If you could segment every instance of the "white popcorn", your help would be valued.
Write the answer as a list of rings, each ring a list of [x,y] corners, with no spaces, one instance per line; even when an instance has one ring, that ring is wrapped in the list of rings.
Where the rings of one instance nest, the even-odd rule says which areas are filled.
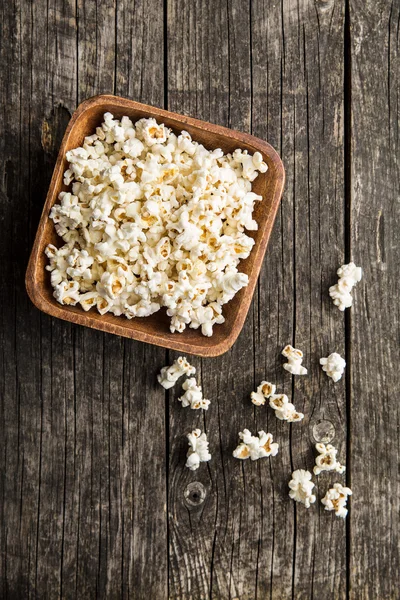
[[[337,271],[339,278],[338,283],[329,288],[329,293],[332,298],[335,305],[342,311],[352,306],[352,299],[351,292],[353,288],[362,278],[362,269],[351,262],[346,265],[342,265]]]
[[[332,488],[329,489],[326,494],[321,500],[322,504],[325,506],[325,510],[331,511],[335,511],[336,516],[343,518],[346,518],[348,511],[346,507],[348,497],[352,495],[352,491],[350,488],[342,486],[340,483],[335,483]]]
[[[267,398],[268,398],[274,394],[276,390],[276,386],[266,381],[262,381],[258,387],[256,392],[251,392],[251,399],[252,403],[258,406],[264,405]]]
[[[258,174],[266,172],[267,166],[259,152],[253,154],[238,149],[232,154],[224,155],[221,149],[209,151],[183,131],[177,136],[163,124],[153,119],[140,119],[135,125],[127,116],[116,120],[111,113],[105,113],[103,122],[92,135],[86,137],[81,147],[69,150],[65,155],[69,163],[63,181],[71,190],[59,193],[59,204],[54,205],[49,213],[57,233],[65,244],[59,249],[49,244],[47,251],[51,283],[60,302],[79,303],[84,310],[96,309],[102,314],[109,312],[129,319],[148,316],[165,307],[170,318],[170,331],[182,332],[188,327],[201,330],[203,335],[212,336],[215,326],[224,323],[223,306],[248,284],[248,276],[237,269],[241,260],[248,257],[255,243],[244,230],[256,230],[258,226],[253,217],[254,204],[263,198],[251,191],[251,183]],[[74,292],[70,296],[63,294],[67,287]]]
[[[179,378],[184,375],[194,375],[196,371],[195,367],[194,367],[188,363],[187,359],[183,357],[178,357],[171,366],[166,366],[162,368],[160,373],[157,377],[158,381],[165,389],[169,389],[173,387]]]
[[[334,446],[330,444],[326,445],[322,443],[317,443],[315,447],[319,454],[316,458],[316,464],[314,467],[313,471],[315,475],[319,475],[323,471],[336,471],[339,473],[344,473],[346,467],[342,465],[337,461],[337,450]]]
[[[304,504],[307,509],[309,506],[316,501],[316,496],[312,492],[314,484],[311,480],[312,476],[310,472],[302,469],[296,470],[292,473],[292,478],[289,483],[290,492],[289,493],[290,498],[296,501]]]
[[[55,286],[53,295],[60,304],[67,305],[75,305],[79,300],[79,284],[74,281],[63,281]]]
[[[183,408],[189,406],[193,409],[199,409],[208,410],[210,400],[204,399],[203,396],[201,387],[197,385],[195,378],[189,378],[182,384],[182,388],[186,391],[178,400],[182,403]]]
[[[344,372],[344,369],[346,365],[346,361],[336,352],[331,354],[326,358],[321,358],[320,363],[324,372],[336,382],[340,380]]]
[[[280,420],[284,420],[290,422],[296,422],[300,421],[304,418],[304,414],[296,411],[295,406],[289,402],[287,395],[283,394],[272,394],[269,398],[269,403],[270,407],[274,409],[276,417]]]
[[[248,428],[239,433],[239,438],[242,440],[233,452],[233,457],[244,460],[250,457],[253,461],[263,457],[274,456],[278,453],[279,444],[273,442],[273,438],[272,434],[261,431],[258,432],[258,436],[252,436]]]
[[[187,435],[189,443],[189,449],[187,453],[187,457],[186,466],[191,470],[197,470],[201,462],[207,462],[211,459],[211,455],[209,452],[209,442],[207,441],[207,437],[205,433],[202,433],[200,429],[196,429]]]
[[[288,362],[283,364],[283,368],[289,372],[293,375],[307,375],[307,369],[302,366],[303,355],[302,351],[294,348],[290,345],[288,345],[282,350],[282,355],[288,359]]]

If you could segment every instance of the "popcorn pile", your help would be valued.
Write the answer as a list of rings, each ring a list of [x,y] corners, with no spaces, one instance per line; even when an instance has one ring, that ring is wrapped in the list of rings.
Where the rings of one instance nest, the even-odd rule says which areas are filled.
[[[252,183],[259,173],[266,172],[267,166],[258,151],[251,155],[239,149],[225,156],[220,149],[209,151],[184,131],[178,135],[153,119],[141,119],[135,125],[126,115],[119,120],[105,112],[104,121],[94,134],[85,138],[83,146],[66,152],[69,167],[64,175],[64,185],[72,185],[72,191],[59,193],[59,203],[49,212],[57,233],[65,243],[60,249],[50,244],[46,249],[54,296],[60,304],[73,305],[79,303],[86,312],[95,306],[100,314],[110,313],[129,318],[149,316],[166,306],[172,332],[182,332],[187,327],[200,328],[203,335],[212,336],[214,324],[223,323],[222,306],[231,300],[239,290],[248,284],[248,276],[238,271],[240,261],[248,257],[255,241],[244,232],[257,230],[258,226],[253,217],[254,204],[263,198],[252,192]]]
[[[346,265],[342,265],[337,271],[337,275],[339,276],[339,282],[329,288],[329,294],[333,300],[333,303],[342,311],[352,306],[353,298],[352,300],[351,292],[353,288],[362,278],[362,269],[352,262]]]

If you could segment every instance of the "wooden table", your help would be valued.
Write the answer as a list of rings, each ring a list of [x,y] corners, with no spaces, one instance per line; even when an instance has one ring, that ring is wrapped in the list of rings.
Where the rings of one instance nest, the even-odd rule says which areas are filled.
[[[16,0],[3,3],[1,23],[1,289],[1,361],[0,598],[248,599],[399,599],[399,322],[399,1],[369,0],[231,0],[135,0]],[[240,338],[231,351],[218,359],[194,360],[211,406],[207,414],[181,409],[174,392],[165,394],[155,381],[158,370],[176,357],[173,353],[52,319],[33,308],[24,290],[24,272],[62,134],[73,110],[83,98],[103,92],[115,93],[254,134],[269,141],[282,155],[287,173],[286,188],[251,309]],[[354,491],[347,521],[325,512],[319,501],[308,510],[288,499],[288,483],[292,469],[313,467],[315,438],[332,439],[347,467],[346,476],[323,474],[316,481],[319,498],[333,481],[346,481]],[[264,377],[275,382],[307,417],[293,426],[276,420],[270,408],[253,408],[248,395]],[[252,463],[232,459],[239,430],[269,430],[281,446],[277,457]],[[364,269],[364,278],[354,291],[354,307],[341,314],[327,295],[339,265],[352,259]],[[196,426],[207,429],[213,459],[194,473],[185,468],[186,433]],[[281,350],[288,342],[304,350],[309,376],[292,378],[282,369]],[[336,385],[320,370],[318,359],[335,350],[347,358],[346,376]]]

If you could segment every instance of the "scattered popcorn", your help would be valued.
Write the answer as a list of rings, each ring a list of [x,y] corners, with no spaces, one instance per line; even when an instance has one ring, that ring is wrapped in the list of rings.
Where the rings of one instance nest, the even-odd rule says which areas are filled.
[[[273,442],[273,438],[272,434],[261,431],[258,432],[258,436],[252,436],[249,430],[245,429],[239,433],[239,437],[242,441],[233,452],[233,456],[243,460],[250,457],[253,461],[263,457],[274,456],[278,453],[279,444]]]
[[[266,381],[262,381],[258,387],[256,392],[251,392],[251,399],[252,403],[258,406],[264,405],[267,398],[274,394],[276,390],[276,386]]]
[[[248,276],[238,270],[240,261],[250,255],[255,241],[244,232],[257,230],[258,226],[253,217],[254,205],[263,198],[251,191],[252,183],[259,173],[266,172],[267,166],[259,152],[252,154],[239,149],[226,155],[219,149],[210,151],[184,131],[177,134],[152,118],[139,120],[135,125],[127,116],[115,120],[111,113],[105,113],[103,122],[93,135],[86,137],[81,147],[66,152],[68,168],[64,174],[64,184],[71,189],[59,193],[59,203],[53,206],[49,215],[64,245],[59,249],[50,244],[46,250],[54,295],[59,302],[65,304],[80,304],[84,310],[97,309],[101,314],[110,313],[128,318],[146,317],[165,307],[170,318],[170,331],[181,332],[187,327],[198,329],[206,336],[212,336],[214,325],[225,323],[222,307],[248,284]]]
[[[289,484],[290,491],[289,494],[290,498],[296,501],[304,504],[306,508],[309,508],[311,504],[316,501],[316,496],[312,494],[312,490],[314,486],[313,482],[311,480],[312,476],[310,472],[302,469],[296,470],[292,473],[292,478]]]
[[[188,363],[187,359],[183,357],[179,357],[171,366],[166,366],[162,368],[160,373],[157,377],[158,381],[165,389],[169,389],[173,387],[179,378],[184,375],[190,376],[196,374],[196,369]]]
[[[351,292],[353,288],[362,278],[362,269],[352,262],[346,265],[342,265],[337,271],[339,278],[338,283],[329,288],[329,293],[333,300],[333,303],[342,311],[352,306],[352,300]]]
[[[290,345],[288,345],[282,350],[282,355],[288,359],[288,362],[283,364],[283,368],[293,375],[307,375],[307,369],[302,366],[303,355],[302,351],[294,348]]]
[[[276,417],[280,420],[284,420],[290,422],[294,422],[301,421],[304,417],[304,413],[297,412],[293,404],[289,402],[287,395],[283,394],[278,395],[272,394],[269,399],[269,403],[270,407],[274,409]]]
[[[326,358],[321,358],[320,363],[324,372],[326,372],[328,376],[332,378],[334,382],[339,381],[343,375],[346,364],[345,360],[337,353],[332,353]]]
[[[329,489],[326,494],[321,500],[322,504],[325,505],[325,510],[331,511],[335,511],[336,516],[343,518],[346,518],[348,511],[346,507],[348,497],[352,495],[351,489],[347,487],[343,487],[340,483],[335,483],[332,488]]]
[[[210,400],[204,399],[203,396],[201,387],[197,385],[195,378],[189,378],[182,384],[182,388],[186,391],[178,400],[182,403],[183,408],[189,406],[193,409],[201,409],[208,410]]]
[[[189,449],[187,453],[187,457],[186,466],[191,470],[197,470],[201,462],[206,462],[211,459],[211,455],[208,449],[209,445],[206,434],[202,433],[200,429],[196,429],[187,435],[189,442]]]
[[[326,445],[322,443],[317,443],[315,447],[319,454],[316,458],[316,464],[314,467],[313,471],[315,475],[319,475],[323,471],[336,471],[339,473],[344,473],[346,467],[342,465],[337,461],[337,450],[334,446],[330,444]]]

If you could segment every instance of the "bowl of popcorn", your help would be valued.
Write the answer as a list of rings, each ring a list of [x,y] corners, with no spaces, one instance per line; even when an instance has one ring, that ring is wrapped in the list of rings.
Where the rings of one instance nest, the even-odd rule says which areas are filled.
[[[276,151],[267,143],[253,136],[111,95],[103,95],[86,100],[75,111],[64,135],[26,273],[26,285],[29,296],[39,309],[55,317],[126,337],[201,356],[217,356],[228,350],[236,340],[246,318],[284,186],[284,168]]]

